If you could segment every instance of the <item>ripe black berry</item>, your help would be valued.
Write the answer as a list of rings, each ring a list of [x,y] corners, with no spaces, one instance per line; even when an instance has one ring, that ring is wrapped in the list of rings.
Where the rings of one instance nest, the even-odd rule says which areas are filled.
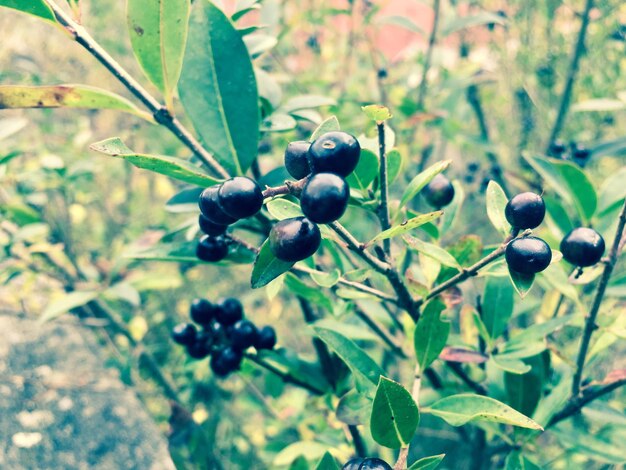
[[[234,298],[226,298],[219,302],[216,307],[216,319],[221,325],[226,326],[234,324],[243,318],[243,308],[240,302]]]
[[[523,274],[534,274],[545,270],[550,264],[552,257],[551,249],[545,241],[536,237],[525,237],[516,239],[509,243],[505,252],[505,257],[510,270]]]
[[[359,470],[360,467],[364,460],[363,458],[353,458],[346,462],[342,468],[342,470]]]
[[[562,240],[560,246],[560,251],[562,252],[564,259],[575,266],[584,267],[592,266],[599,262],[603,255],[605,250],[605,243],[603,238],[598,232],[590,228],[580,227],[572,230]]]
[[[318,226],[305,217],[297,217],[282,220],[276,223],[272,228],[269,235],[270,248],[272,252],[278,259],[289,262],[296,262],[307,258],[316,252],[320,245],[321,241],[321,234]]]
[[[334,131],[322,135],[312,143],[308,153],[309,164],[313,173],[320,173],[325,172],[334,173],[344,177],[350,174],[356,167],[358,163],[360,155],[360,147],[359,143],[355,137],[344,132]]]
[[[284,165],[290,175],[295,179],[299,180],[305,177],[311,173],[308,158],[308,152],[311,145],[309,142],[303,141],[289,142],[284,155]]]
[[[277,340],[276,333],[273,327],[269,326],[265,326],[259,330],[255,341],[254,346],[258,350],[266,349],[270,350],[274,348],[276,344]]]
[[[546,210],[544,201],[541,196],[531,192],[526,192],[517,195],[510,199],[505,208],[505,216],[508,222],[516,229],[531,229],[540,225],[544,218]]]
[[[587,148],[582,145],[578,144],[572,150],[571,157],[572,161],[582,167],[586,166],[588,162],[591,155],[591,151]]]
[[[305,216],[313,222],[323,224],[338,220],[344,213],[347,207],[350,194],[350,190],[348,185],[342,177],[331,173],[319,173],[312,176],[303,188],[300,198],[301,209]]]
[[[454,197],[455,191],[453,185],[447,177],[441,174],[437,174],[424,188],[424,196],[429,205],[437,209],[444,207],[450,204]]]
[[[233,325],[230,334],[231,341],[234,348],[242,351],[254,345],[257,340],[258,331],[255,325],[248,320],[243,319]]]
[[[220,377],[224,377],[230,373],[238,369],[241,363],[242,357],[242,353],[239,351],[231,347],[226,347],[213,352],[210,362],[210,366],[214,374]]]
[[[227,257],[228,253],[228,245],[225,238],[222,236],[211,237],[213,236],[204,235],[199,241],[196,248],[196,256],[201,260],[207,262],[215,262],[220,261]]]
[[[211,322],[215,315],[215,308],[208,300],[204,299],[196,299],[192,301],[190,308],[190,315],[192,320],[196,323],[200,325],[206,325]]]
[[[224,225],[229,225],[234,223],[238,220],[225,213],[218,202],[218,196],[219,186],[212,186],[205,189],[200,195],[198,203],[201,211],[203,215],[215,224]]]
[[[195,339],[196,335],[196,329],[194,325],[187,323],[182,323],[175,326],[172,330],[171,335],[173,340],[177,343],[183,345],[188,345],[193,343]]]
[[[392,470],[392,467],[383,460],[378,458],[366,458],[362,463],[359,468],[359,470]]]
[[[559,139],[557,139],[551,143],[549,147],[548,154],[549,155],[553,157],[559,158],[563,156],[567,149],[565,143]]]
[[[200,229],[202,232],[208,235],[213,236],[223,235],[226,231],[227,225],[216,224],[202,214],[199,214],[199,218],[198,221]]]
[[[226,214],[234,218],[239,219],[250,217],[258,213],[263,205],[263,196],[262,191],[258,184],[250,178],[237,176],[226,181],[220,186],[218,193],[218,202],[220,206]]]
[[[195,340],[191,344],[187,345],[187,351],[190,357],[197,359],[202,359],[206,357],[210,354],[211,337],[205,332],[199,332],[196,336]]]

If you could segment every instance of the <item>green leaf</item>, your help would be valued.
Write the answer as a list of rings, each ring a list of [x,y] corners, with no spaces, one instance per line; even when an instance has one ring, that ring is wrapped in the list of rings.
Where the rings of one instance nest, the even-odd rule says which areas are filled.
[[[358,390],[367,392],[374,385],[378,384],[380,376],[384,375],[383,371],[373,359],[362,349],[351,340],[333,330],[320,327],[314,325],[313,329],[318,337],[323,341],[343,360],[353,373],[355,377]]]
[[[317,284],[322,287],[330,288],[337,284],[341,276],[339,269],[334,269],[329,272],[316,271],[310,273],[312,280]]]
[[[408,470],[433,470],[437,468],[444,458],[446,454],[438,454],[440,455],[431,456],[420,459],[411,465]]]
[[[346,424],[351,425],[360,425],[367,424],[370,418],[372,402],[372,400],[365,395],[357,392],[356,390],[352,389],[339,400],[336,410],[337,419]]]
[[[528,416],[532,416],[543,393],[543,386],[548,377],[550,371],[549,358],[549,352],[545,351],[538,355],[525,359],[524,363],[532,368],[525,374],[504,373],[504,379],[505,387],[507,394],[507,403],[515,409]]]
[[[325,295],[323,291],[318,288],[309,286],[299,279],[294,275],[290,274],[285,277],[285,284],[294,294],[307,300],[314,304],[322,307],[330,313],[333,311],[333,304],[329,298]]]
[[[98,297],[99,293],[95,291],[75,291],[67,294],[59,300],[54,301],[47,306],[38,319],[38,322],[43,323],[52,320],[73,309],[84,305]]]
[[[509,273],[510,279],[516,291],[522,299],[526,296],[531,289],[534,283],[535,278],[535,274],[528,274],[520,273],[513,271],[509,269]]]
[[[435,211],[433,212],[419,215],[400,224],[384,231],[380,233],[367,243],[365,245],[370,246],[380,241],[404,234],[438,218],[443,214],[443,211]]]
[[[482,320],[486,328],[490,338],[493,340],[497,339],[504,331],[513,312],[514,301],[513,294],[513,288],[509,280],[504,277],[499,277],[491,276],[487,279],[482,300]]]
[[[503,17],[497,14],[485,11],[472,15],[452,17],[449,21],[446,21],[442,27],[441,32],[442,37],[444,37],[467,28],[493,23],[502,25],[506,23]]]
[[[289,470],[309,470],[309,467],[307,459],[303,456],[298,456],[292,463],[289,468]]]
[[[451,181],[455,192],[453,201],[446,207],[441,221],[438,227],[441,234],[446,234],[458,217],[457,216],[461,209],[465,200],[465,192],[461,183],[456,179]]]
[[[90,145],[90,149],[108,155],[126,160],[137,167],[168,176],[186,182],[204,187],[208,187],[219,183],[221,181],[204,173],[197,167],[186,160],[174,157],[155,155],[142,154],[134,152],[130,149],[118,138],[112,138]]]
[[[268,238],[261,247],[254,264],[251,280],[251,287],[256,289],[266,285],[281,275],[290,270],[294,263],[280,260],[274,256],[270,249]]]
[[[524,457],[519,451],[514,451],[509,454],[506,459],[505,464],[505,470],[541,470],[541,467],[540,467]]]
[[[442,321],[440,317],[446,306],[440,298],[436,297],[427,303],[423,310],[422,315],[415,328],[414,335],[414,344],[417,360],[422,371],[424,371],[439,355],[445,346],[450,330],[450,322]]]
[[[274,459],[273,466],[279,467],[291,465],[295,461],[301,456],[308,460],[316,460],[322,457],[327,450],[327,445],[314,441],[299,441],[289,445],[281,450]]]
[[[396,180],[402,169],[403,163],[403,158],[401,153],[396,149],[391,149],[387,154],[388,180],[390,184]]]
[[[405,235],[403,238],[410,248],[419,252],[426,256],[431,258],[446,266],[460,270],[462,269],[457,260],[449,253],[444,249],[439,246],[418,239],[409,235]]]
[[[147,260],[151,261],[180,262],[198,264],[202,264],[206,263],[197,258],[195,252],[196,246],[196,242],[185,242],[183,243],[161,243],[151,248],[138,250],[130,250],[124,254],[124,258]],[[253,263],[254,257],[252,252],[238,245],[231,247],[231,251],[227,258],[222,261],[210,264],[215,265],[248,264]]]
[[[166,97],[166,102],[171,103],[171,95],[177,84],[181,72],[185,47],[187,38],[190,7],[190,0],[127,0],[127,19],[133,51],[141,67],[148,78]]]
[[[444,161],[438,162],[428,168],[414,177],[410,183],[406,187],[401,200],[399,208],[403,207],[419,193],[436,175],[446,170],[452,162],[449,159]]]
[[[346,180],[350,187],[360,190],[361,192],[365,191],[378,175],[379,160],[376,154],[366,149],[361,149],[359,161],[357,166],[351,174],[347,176]]]
[[[316,470],[339,470],[339,467],[334,457],[328,452],[326,452],[316,467]]]
[[[400,384],[381,376],[373,403],[370,424],[370,428],[373,439],[380,445],[393,449],[408,446],[412,439],[419,423],[419,413],[418,408],[410,393]]]
[[[403,28],[407,30],[421,35],[426,37],[426,33],[423,29],[410,19],[405,16],[400,16],[393,15],[391,16],[386,16],[379,19],[377,23],[382,25],[386,24],[398,26]]]
[[[259,114],[257,85],[251,59],[239,33],[227,17],[220,10],[207,0],[198,0],[193,7],[186,50],[179,85],[181,100],[191,120],[203,141],[214,154],[217,160],[231,173],[244,174],[257,155],[259,132]]]
[[[51,22],[56,23],[56,19],[53,12],[47,4],[42,0],[0,0],[0,6],[6,7],[27,13],[44,19]]]
[[[280,220],[284,220],[284,219],[302,216],[302,212],[299,205],[287,199],[283,198],[277,198],[271,200],[267,202],[266,207],[268,211],[275,219]]]
[[[382,105],[371,104],[373,105],[363,106],[362,109],[368,118],[378,123],[381,123],[393,117],[388,108]]]
[[[538,406],[533,415],[533,419],[544,426],[547,426],[554,415],[566,405],[570,395],[572,384],[572,374],[566,371],[566,375],[560,377],[560,379],[558,383],[547,396],[541,399]]]
[[[108,109],[120,111],[136,115],[153,123],[152,116],[138,108],[129,101],[118,95],[105,90],[84,85],[64,84],[53,86],[30,86],[8,85],[0,86],[0,109],[31,108],[57,108]]]
[[[458,394],[443,398],[435,403],[427,410],[423,410],[441,418],[449,424],[453,426],[461,426],[469,422],[478,421],[483,421],[501,423],[530,429],[543,430],[542,427],[531,419],[516,411],[507,405],[489,397],[472,394]]]
[[[508,202],[508,199],[504,191],[499,184],[494,181],[489,181],[486,193],[486,208],[488,217],[495,228],[505,237],[509,234],[511,228],[505,216],[505,208]]]
[[[309,141],[312,142],[318,138],[322,135],[329,132],[336,131],[340,131],[340,126],[338,120],[335,116],[331,116],[325,120],[318,126],[310,137]]]

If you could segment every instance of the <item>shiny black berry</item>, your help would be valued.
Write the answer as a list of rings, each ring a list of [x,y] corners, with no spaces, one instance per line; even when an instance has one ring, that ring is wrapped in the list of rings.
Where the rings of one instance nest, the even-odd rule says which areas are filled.
[[[295,262],[306,259],[315,253],[319,247],[321,242],[321,234],[318,226],[305,217],[297,217],[282,220],[276,223],[272,228],[269,235],[269,245],[272,252],[278,259],[289,262]]]
[[[215,315],[215,307],[208,300],[204,299],[196,299],[192,301],[190,308],[190,315],[192,320],[196,323],[200,325],[206,325],[210,323],[213,319]]]
[[[519,229],[531,229],[540,225],[544,218],[546,210],[544,201],[541,196],[531,192],[525,192],[515,196],[509,200],[505,208],[505,217],[512,227]]]
[[[210,366],[214,374],[220,377],[224,377],[238,369],[241,363],[243,357],[241,352],[231,347],[225,347],[225,348],[214,351],[211,357]]]
[[[238,220],[230,216],[224,212],[218,201],[218,196],[219,186],[212,186],[205,189],[200,195],[198,202],[201,212],[208,219],[215,224],[224,225],[229,225],[234,223]]]
[[[242,351],[254,345],[257,339],[258,331],[255,325],[251,321],[243,319],[239,321],[232,326],[232,330],[230,333],[231,343],[234,348]]]
[[[290,175],[295,179],[299,180],[310,174],[311,172],[308,160],[308,152],[311,145],[310,142],[302,141],[289,142],[284,155],[284,165]]]
[[[177,343],[183,345],[188,345],[193,343],[195,339],[197,331],[194,325],[187,323],[183,323],[175,326],[172,330],[171,335],[173,340]]]
[[[342,470],[359,470],[360,467],[364,460],[363,458],[357,458],[359,457],[351,459],[347,462],[346,462],[342,468]]]
[[[263,195],[260,186],[250,178],[238,176],[225,181],[220,187],[218,191],[218,202],[220,206],[227,215],[236,219],[240,219],[250,217],[258,213],[263,205]]]
[[[443,208],[451,203],[454,197],[455,191],[453,185],[447,177],[441,174],[438,174],[424,187],[423,194],[428,204],[437,209]]]
[[[350,194],[350,190],[346,181],[340,176],[330,173],[318,173],[311,177],[304,187],[300,196],[300,203],[302,211],[307,218],[316,223],[323,224],[329,223],[338,220],[344,213],[347,207]]]
[[[344,132],[336,131],[323,134],[312,143],[308,153],[309,164],[313,173],[320,173],[324,172],[333,173],[344,177],[350,174],[356,167],[359,161],[360,155],[360,145],[355,137]]]
[[[383,460],[378,458],[367,458],[360,464],[359,470],[392,470],[391,466]]]
[[[198,221],[200,229],[202,232],[208,235],[213,236],[223,235],[225,233],[228,226],[226,225],[217,224],[213,222],[205,216],[203,214],[199,214],[199,218]]]
[[[572,229],[562,240],[560,246],[560,251],[562,252],[564,259],[575,266],[586,267],[597,264],[601,259],[605,250],[605,243],[603,237],[594,229],[583,227]]]
[[[506,249],[505,254],[506,261],[510,270],[523,274],[534,274],[543,271],[549,266],[552,259],[552,253],[550,248],[544,240],[536,237],[525,237],[516,239],[509,243]]]
[[[587,148],[582,145],[578,144],[572,149],[571,158],[572,161],[582,167],[586,166],[588,162],[591,155],[591,150]]]
[[[233,325],[234,324],[243,318],[243,308],[240,302],[234,298],[226,298],[219,302],[216,307],[216,321],[225,326]]]
[[[222,236],[218,236],[214,237],[206,235],[199,239],[199,241],[196,247],[196,255],[198,259],[207,262],[215,262],[220,261],[227,257],[228,253],[228,245],[226,239]]]
[[[277,340],[276,333],[273,327],[269,326],[265,326],[258,331],[255,341],[254,346],[257,350],[265,349],[270,350],[274,348],[276,344]]]
[[[557,158],[561,158],[565,152],[566,152],[567,148],[564,142],[559,139],[556,140],[550,144],[548,151],[548,155]]]
[[[199,332],[196,336],[195,340],[191,344],[187,345],[187,352],[190,357],[194,359],[202,359],[208,356],[211,352],[210,345],[211,347],[211,336],[206,332]]]

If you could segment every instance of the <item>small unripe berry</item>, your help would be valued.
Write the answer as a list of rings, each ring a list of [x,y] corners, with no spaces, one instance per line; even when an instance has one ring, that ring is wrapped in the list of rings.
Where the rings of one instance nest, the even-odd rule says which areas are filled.
[[[454,197],[455,192],[454,187],[448,178],[442,174],[438,174],[424,187],[423,192],[425,199],[429,205],[437,209],[443,208],[451,203]]]
[[[213,353],[210,362],[210,366],[214,374],[220,377],[224,377],[238,369],[241,363],[243,357],[241,352],[231,347],[225,347],[224,349],[219,349]]]
[[[580,227],[572,230],[562,240],[560,246],[560,251],[562,252],[564,259],[575,266],[586,267],[597,264],[601,259],[605,250],[605,243],[603,238],[598,232],[591,228]]]
[[[299,180],[310,174],[311,172],[308,160],[308,152],[311,145],[309,142],[303,141],[296,141],[294,142],[290,142],[287,147],[284,156],[284,165],[290,175],[295,179]]]
[[[505,253],[506,262],[511,270],[523,274],[535,274],[544,270],[549,266],[552,259],[552,253],[548,244],[542,239],[535,237],[524,237],[515,239],[507,245]]]
[[[254,346],[257,350],[265,349],[270,350],[274,348],[276,344],[277,340],[276,333],[273,327],[269,326],[265,326],[259,330],[255,341]]]
[[[204,235],[199,241],[196,248],[196,256],[201,260],[207,262],[216,262],[222,260],[228,256],[228,245],[225,238],[222,236],[211,237],[213,236]]]
[[[336,131],[323,134],[312,143],[308,153],[309,164],[313,173],[320,173],[324,172],[333,173],[345,177],[354,171],[359,161],[361,148],[359,143],[355,137],[344,132]]]
[[[177,343],[181,345],[188,345],[193,343],[196,337],[197,332],[195,326],[191,324],[187,323],[182,323],[175,326],[172,330],[171,336],[173,340]]]
[[[543,199],[540,195],[530,192],[524,192],[515,196],[509,200],[505,208],[505,217],[512,227],[519,229],[530,229],[535,228],[541,224],[545,216],[546,209]]]
[[[226,298],[219,302],[216,307],[216,321],[225,326],[232,325],[234,324],[243,318],[243,308],[240,302],[234,298]]]
[[[223,235],[225,233],[228,226],[226,225],[216,224],[202,214],[199,214],[199,218],[198,221],[200,229],[202,232],[208,235],[213,236]]]
[[[218,202],[220,206],[227,215],[236,219],[240,219],[250,217],[258,213],[263,205],[263,195],[260,186],[250,178],[238,176],[225,181],[218,190]]]
[[[224,212],[218,201],[218,196],[219,186],[212,186],[205,189],[200,195],[198,202],[199,207],[203,215],[215,224],[224,225],[229,225],[234,223],[238,220],[230,216]]]
[[[344,213],[347,207],[350,194],[350,190],[346,181],[340,176],[330,173],[319,173],[312,176],[305,185],[300,196],[300,203],[302,211],[307,218],[316,223],[323,224],[329,223],[338,220]]]
[[[296,262],[307,258],[315,253],[321,244],[321,234],[318,226],[305,217],[296,217],[282,220],[276,223],[272,228],[269,235],[269,245],[272,252],[278,259],[289,262]]]
[[[194,299],[191,304],[190,309],[190,315],[192,320],[196,323],[200,325],[206,325],[210,323],[213,319],[215,315],[215,308],[208,300],[204,299]]]

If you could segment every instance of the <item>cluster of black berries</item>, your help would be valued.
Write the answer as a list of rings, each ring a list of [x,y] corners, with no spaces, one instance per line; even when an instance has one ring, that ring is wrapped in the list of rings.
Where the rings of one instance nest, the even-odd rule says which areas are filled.
[[[317,251],[321,242],[321,236],[318,224],[325,224],[338,220],[344,213],[347,207],[351,189],[345,179],[357,166],[360,156],[360,145],[355,137],[344,132],[335,131],[324,134],[311,143],[302,141],[288,143],[283,162],[289,174],[298,180],[309,177],[300,193],[300,204],[304,217],[289,218],[276,223],[271,230],[269,237],[270,249],[277,258],[289,262],[296,262],[307,258]]]
[[[545,270],[549,265],[552,259],[552,251],[546,242],[539,238],[530,236],[515,239],[506,246],[505,257],[510,270],[523,274],[534,274]],[[590,228],[580,227],[572,230],[562,240],[560,246],[564,259],[574,265],[582,268],[596,264],[601,258],[605,249],[605,244],[601,234]],[[514,196],[507,204],[505,210],[506,219],[515,230],[533,229],[540,225],[545,216],[546,209],[542,196],[530,192],[526,192]]]
[[[392,470],[392,467],[388,463],[381,459],[377,458],[354,458],[345,463],[341,470]]]
[[[200,208],[199,223],[200,228],[206,235],[199,240],[196,250],[196,254],[199,259],[210,262],[222,261],[228,254],[228,239],[224,236],[228,226],[241,219],[253,216],[259,212],[263,204],[263,195],[260,186],[250,178],[244,177],[234,177],[218,185],[207,188],[201,193],[198,203]]]
[[[189,356],[195,359],[202,359],[210,355],[210,366],[214,374],[220,377],[224,377],[239,368],[245,350],[253,346],[258,350],[273,349],[276,343],[276,332],[270,325],[259,329],[250,321],[244,318],[244,313],[242,305],[237,299],[228,298],[214,304],[205,299],[195,299],[192,303],[190,309],[190,316],[193,322],[200,326],[199,331],[193,323],[183,323],[176,326],[172,331],[172,337],[175,342],[186,347]]]
[[[591,156],[591,150],[579,143],[574,142],[570,142],[569,147],[562,141],[558,139],[551,143],[548,153],[552,157],[570,160],[581,167],[585,167],[587,164]]]

